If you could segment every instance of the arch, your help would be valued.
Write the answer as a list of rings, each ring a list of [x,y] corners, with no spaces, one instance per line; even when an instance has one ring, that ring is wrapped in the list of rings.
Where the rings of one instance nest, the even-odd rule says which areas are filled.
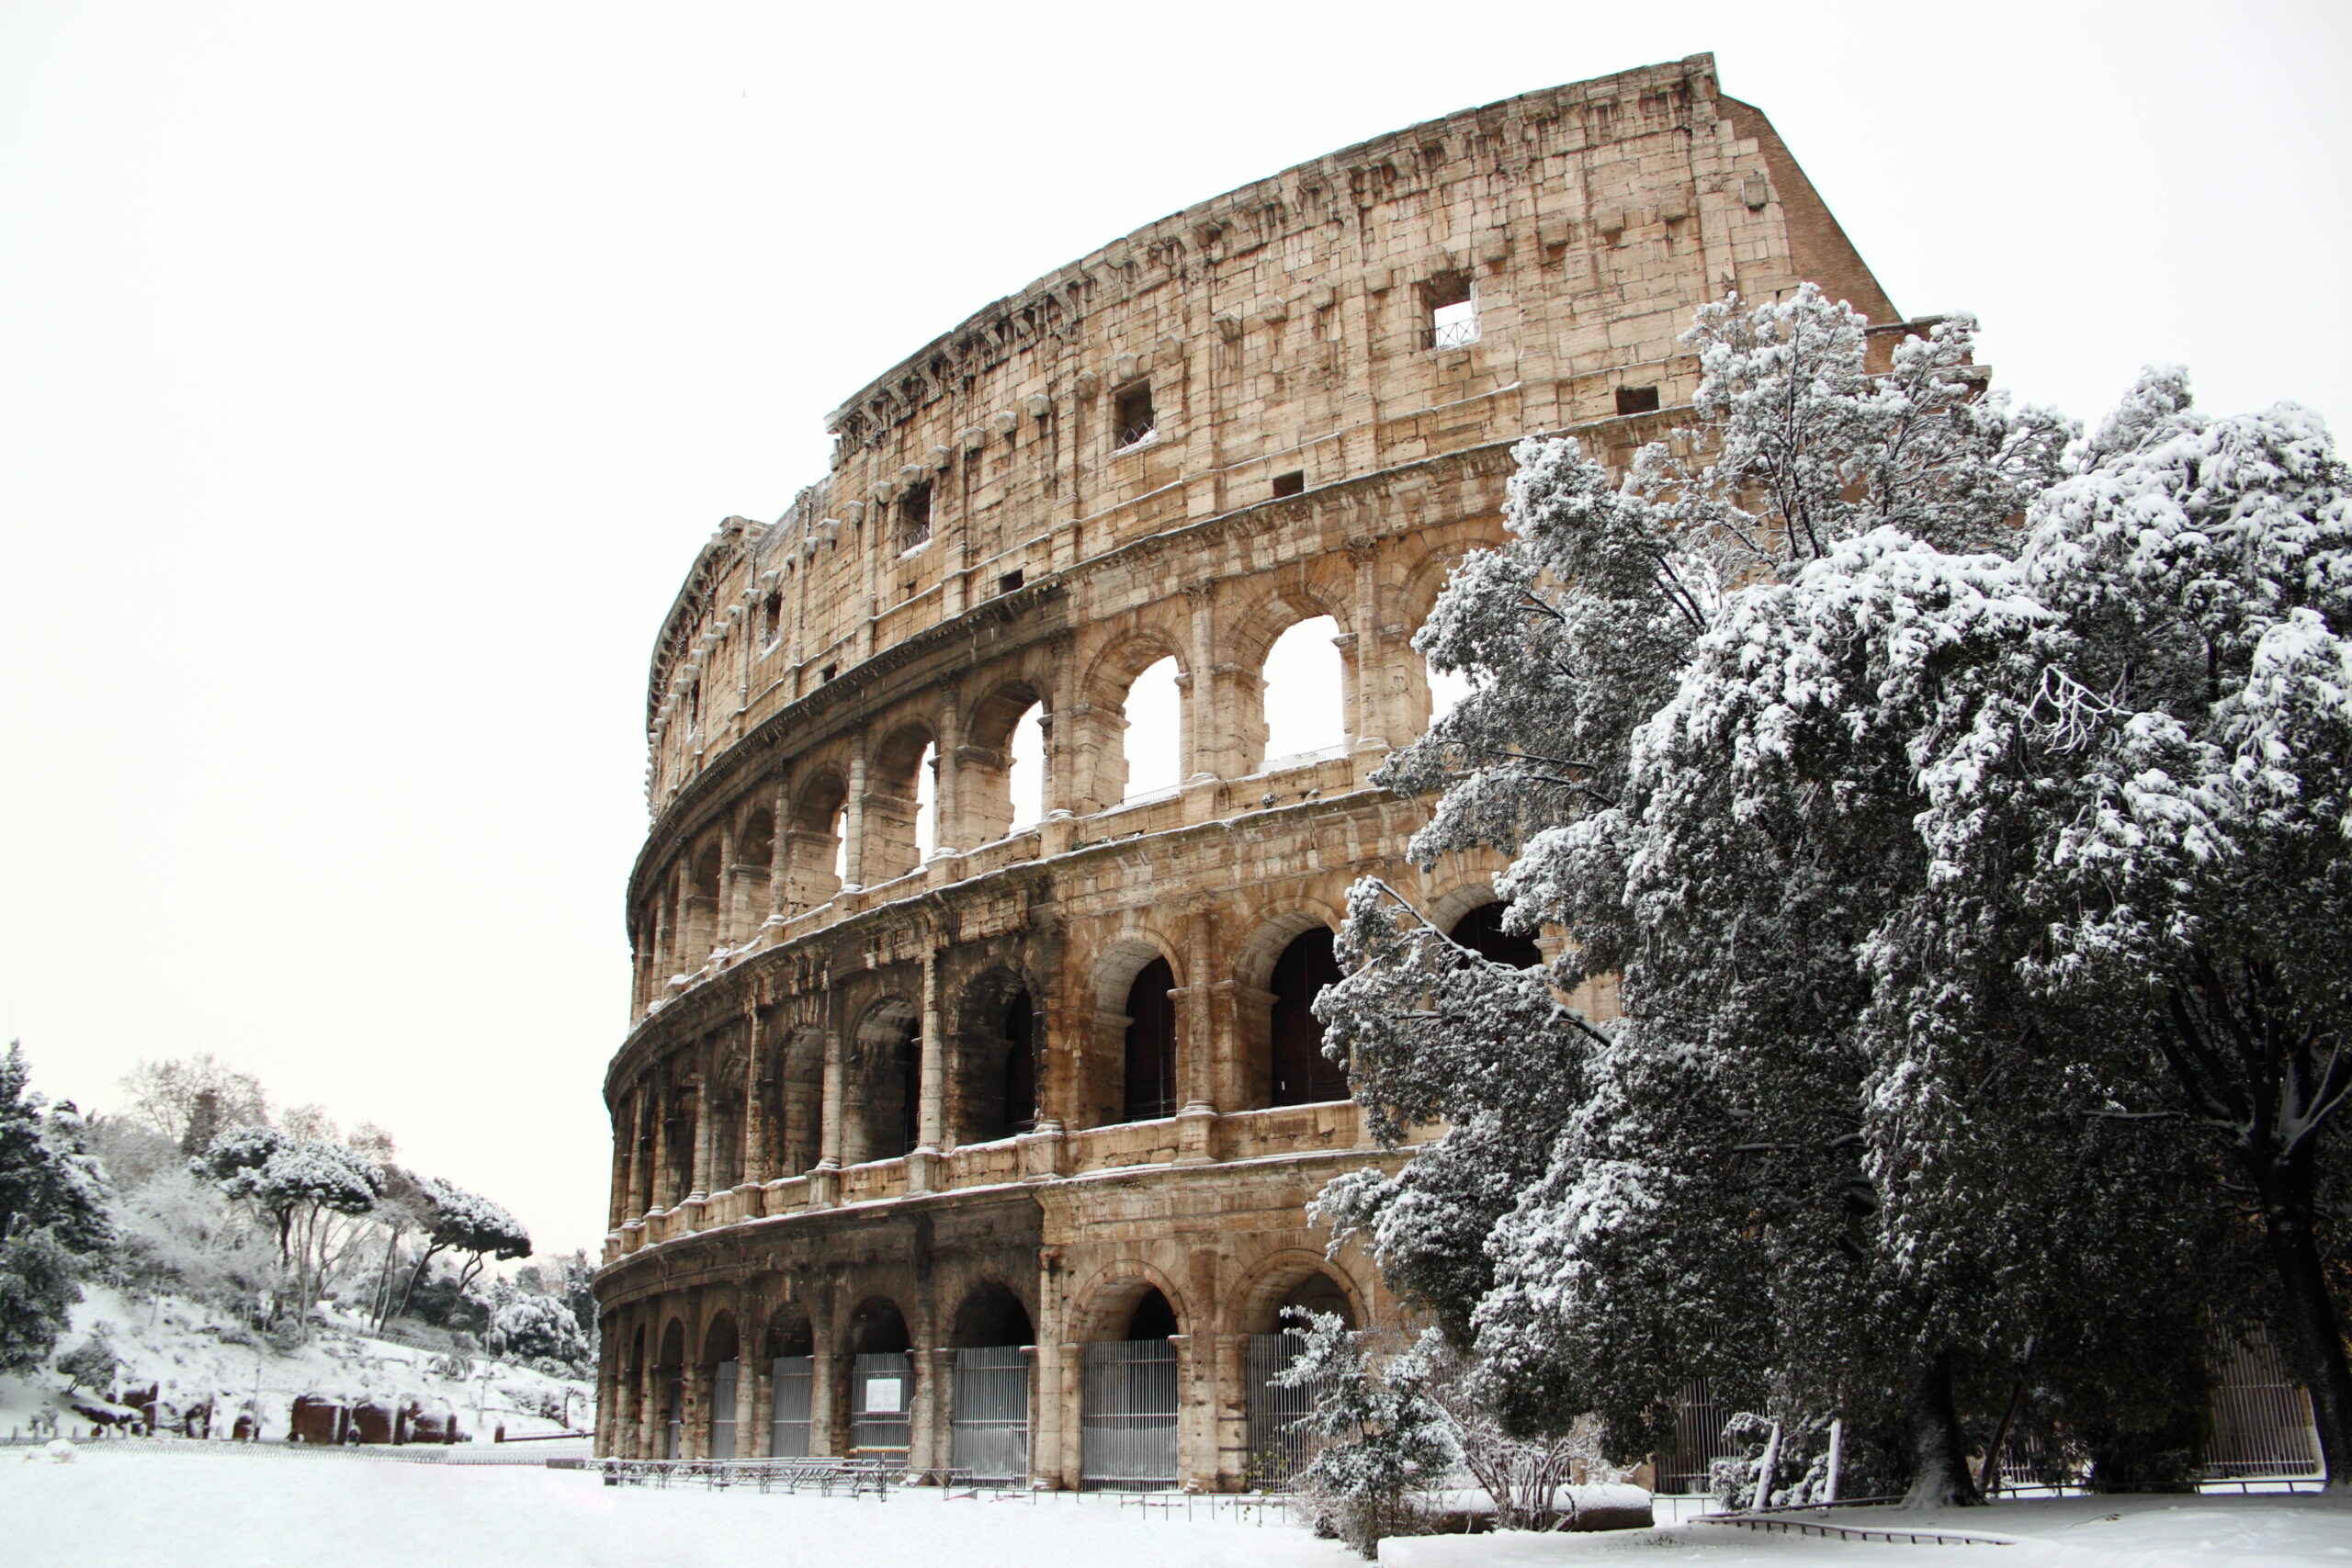
[[[1346,1067],[1325,1055],[1325,1029],[1311,1006],[1321,991],[1342,977],[1333,953],[1333,932],[1319,924],[1295,937],[1286,945],[1272,969],[1268,1037],[1270,1058],[1270,1100],[1274,1106],[1321,1103],[1347,1099],[1351,1091]]]
[[[768,806],[763,804],[754,807],[745,817],[737,835],[736,861],[739,866],[764,872],[773,856],[776,826],[775,813]]]
[[[669,1369],[684,1366],[685,1358],[686,1332],[683,1320],[673,1315],[663,1329],[660,1343],[660,1353],[655,1364],[658,1369]]]
[[[1340,733],[1335,743],[1344,745],[1350,738],[1354,684],[1352,655],[1340,653],[1341,640],[1351,650],[1352,618],[1347,584],[1318,582],[1302,574],[1285,573],[1287,581],[1271,588],[1236,615],[1223,642],[1228,663],[1250,675],[1235,682],[1228,742],[1237,776],[1261,772],[1270,761],[1269,709],[1267,704],[1268,661],[1283,640],[1297,626],[1329,617],[1331,630],[1318,635],[1334,645],[1314,653],[1316,660],[1330,660],[1315,700],[1340,717]]]
[[[696,851],[691,863],[690,894],[694,897],[716,897],[718,892],[723,860],[720,841],[716,836],[706,840]]]
[[[936,772],[936,728],[923,719],[903,720],[885,735],[869,758],[861,829],[860,863],[857,878],[865,886],[877,886],[915,871],[922,859],[922,815],[927,800],[936,800],[929,780]]]
[[[1015,799],[1015,738],[1029,736],[1037,728],[1033,716],[1047,711],[1047,694],[1025,679],[1010,679],[996,685],[970,709],[964,732],[967,739],[956,757],[958,821],[951,834],[954,843],[977,845],[993,842],[1042,818],[1041,801]]]
[[[787,838],[786,901],[789,911],[798,914],[831,900],[840,891],[843,820],[847,792],[847,781],[839,769],[826,764],[803,781],[794,798]]]
[[[1121,1121],[1136,1122],[1173,1115],[1177,1104],[1178,1051],[1173,970],[1165,958],[1155,957],[1139,970],[1130,985],[1124,1010],[1126,1020],[1123,1052]]]
[[[769,1361],[781,1357],[810,1355],[813,1349],[812,1324],[807,1308],[797,1302],[777,1304],[768,1314],[763,1336],[763,1356]]]
[[[1041,1013],[1023,977],[1009,966],[996,966],[979,975],[967,987],[958,1015],[950,1113],[958,1144],[991,1142],[1032,1130],[1036,1114],[1037,1066],[1042,1043]]]
[[[1276,1100],[1273,1052],[1276,966],[1292,944],[1308,932],[1334,931],[1343,918],[1343,912],[1317,898],[1266,916],[1236,950],[1233,964],[1236,1002],[1236,1029],[1240,1046],[1238,1082],[1233,1085],[1237,1108],[1258,1108],[1301,1101]]]
[[[853,1355],[909,1351],[911,1345],[905,1316],[896,1302],[888,1296],[876,1294],[862,1298],[844,1323],[845,1350]]]
[[[779,1152],[778,1170],[785,1177],[800,1176],[817,1165],[821,1155],[824,1078],[824,1036],[814,1025],[802,1024],[793,1029],[781,1048],[777,1085],[780,1117],[776,1137]]]
[[[1392,600],[1391,610],[1403,624],[1419,630],[1452,576],[1470,553],[1467,549],[1447,548],[1431,553],[1411,568],[1400,592]],[[1399,662],[1421,677],[1418,687],[1408,680],[1399,695],[1409,710],[1396,716],[1404,720],[1406,733],[1417,737],[1426,732],[1441,706],[1449,706],[1467,685],[1460,677],[1435,678],[1416,649],[1413,658]],[[1442,694],[1441,682],[1454,688]]]
[[[911,1002],[894,997],[877,1001],[864,1013],[852,1036],[856,1098],[850,1108],[858,1113],[843,1119],[844,1144],[846,1164],[903,1156],[916,1145],[920,1108],[921,1043],[919,1009]]]
[[[1114,807],[1129,798],[1178,783],[1190,764],[1193,731],[1188,705],[1178,699],[1173,716],[1129,715],[1137,680],[1164,662],[1172,661],[1174,683],[1180,694],[1191,671],[1182,636],[1148,622],[1132,626],[1118,635],[1097,655],[1080,682],[1083,723],[1069,754],[1091,760],[1092,777],[1078,781],[1072,808],[1085,814]],[[1153,777],[1148,769],[1139,769],[1129,744],[1130,728],[1138,717],[1154,728],[1156,740],[1174,739],[1176,753],[1170,778]],[[1164,732],[1168,717],[1174,718],[1172,738]]]
[[[1264,732],[1255,773],[1344,750],[1349,740],[1349,671],[1339,643],[1339,623],[1330,616],[1313,616],[1294,623],[1271,644],[1260,671],[1260,712]]]
[[[957,1349],[1035,1344],[1033,1317],[1020,1297],[1006,1285],[991,1280],[972,1289],[958,1305],[951,1327],[951,1345]]]
[[[1284,1249],[1263,1260],[1235,1293],[1238,1325],[1241,1332],[1256,1335],[1275,1333],[1289,1326],[1280,1315],[1287,1306],[1336,1312],[1351,1329],[1364,1322],[1363,1305],[1352,1281],[1321,1255],[1301,1249]]]
[[[1185,1298],[1173,1281],[1150,1264],[1136,1259],[1109,1264],[1072,1298],[1080,1304],[1071,1314],[1070,1324],[1076,1339],[1085,1342],[1114,1342],[1125,1338],[1137,1310],[1148,1296],[1156,1296],[1176,1321],[1176,1333],[1184,1333],[1191,1315]]]
[[[699,1363],[706,1366],[740,1359],[741,1346],[740,1330],[731,1311],[721,1309],[704,1328]]]
[[[1491,961],[1520,969],[1538,967],[1545,962],[1540,947],[1532,936],[1505,931],[1501,923],[1509,907],[1500,900],[1489,900],[1473,907],[1454,919],[1448,933],[1453,939]]]

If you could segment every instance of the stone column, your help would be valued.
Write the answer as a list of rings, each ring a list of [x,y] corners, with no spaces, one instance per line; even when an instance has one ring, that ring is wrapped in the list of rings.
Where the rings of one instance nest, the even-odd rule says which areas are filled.
[[[1181,773],[1185,781],[1226,775],[1225,734],[1216,718],[1219,694],[1214,675],[1218,664],[1213,614],[1215,581],[1204,581],[1184,585],[1190,614],[1191,647],[1183,677]]]
[[[1059,1434],[1057,1455],[1059,1484],[1068,1489],[1077,1489],[1082,1484],[1083,1470],[1082,1399],[1084,1343],[1064,1343],[1056,1348],[1061,1372],[1059,1396],[1055,1404]]]
[[[1186,972],[1182,1001],[1183,1030],[1181,1046],[1179,1086],[1183,1110],[1206,1111],[1215,1110],[1214,1073],[1215,1047],[1211,1002],[1213,991],[1211,970],[1214,943],[1214,913],[1204,907],[1193,911],[1186,919],[1183,960]]]
[[[653,961],[648,998],[649,1002],[662,994],[674,969],[675,935],[674,903],[666,875],[653,907],[654,935],[652,944]]]
[[[847,794],[843,808],[842,833],[845,850],[843,889],[862,887],[865,882],[864,845],[868,769],[863,733],[852,736],[852,753]]]
[[[843,1161],[843,1103],[846,1066],[843,1034],[834,1010],[839,1004],[829,999],[829,1022],[824,1038],[822,1103],[820,1110],[820,1168],[829,1171],[838,1170]]]
[[[787,888],[791,861],[791,832],[793,825],[788,813],[792,766],[787,762],[778,769],[772,808],[774,829],[768,883],[769,897],[764,920],[775,921],[787,913]]]
[[[752,1342],[745,1338],[739,1343],[735,1418],[735,1452],[739,1458],[765,1457],[765,1432],[754,1425],[760,1404],[759,1387],[763,1381],[755,1370]]]
[[[961,754],[962,736],[960,688],[951,682],[941,693],[933,746],[934,857],[951,855],[972,846],[975,840],[966,818],[965,781]]]
[[[696,1460],[707,1457],[707,1424],[705,1412],[707,1404],[709,1377],[707,1369],[695,1359],[694,1350],[689,1350],[687,1361],[682,1370],[683,1395],[681,1405],[681,1424],[680,1458]]]
[[[695,1049],[697,1080],[695,1098],[695,1116],[690,1188],[686,1201],[692,1202],[706,1201],[708,1195],[717,1117],[714,1113],[717,1099],[712,1079],[715,1069],[715,1046],[707,1036]]]
[[[1240,1490],[1249,1467],[1248,1440],[1247,1333],[1229,1333],[1215,1335],[1215,1377],[1211,1386],[1216,1461],[1216,1490]]]
[[[1387,704],[1389,642],[1380,632],[1377,590],[1377,546],[1369,538],[1349,539],[1347,548],[1354,568],[1353,626],[1334,641],[1342,645],[1343,667],[1350,676],[1352,692],[1349,741],[1351,750],[1367,746],[1388,747],[1391,720]]]
[[[913,1348],[910,1358],[915,1381],[910,1409],[910,1469],[942,1469],[949,1463],[948,1386],[952,1382],[953,1348]]]
[[[717,903],[712,919],[714,949],[734,945],[736,939],[734,897],[735,867],[735,829],[730,821],[722,825],[720,831],[719,876],[716,894]]]
[[[675,1111],[674,1094],[666,1071],[653,1085],[652,1145],[650,1157],[646,1212],[665,1211],[673,1201],[670,1144],[672,1120]]]
[[[752,1423],[748,1433],[739,1425],[738,1450],[752,1458],[772,1457],[774,1406],[773,1362],[765,1353],[766,1337],[763,1331],[755,1348],[751,1342],[745,1345],[742,1381],[751,1392],[747,1419]],[[771,1303],[767,1315],[772,1317],[778,1304]]]
[[[771,1152],[774,1141],[770,1127],[768,1096],[763,1091],[767,1079],[766,1065],[771,1048],[763,1012],[753,998],[746,1007],[747,1050],[744,1080],[744,1106],[740,1184],[752,1187],[763,1182],[774,1174]]]
[[[922,1044],[918,1140],[921,1149],[935,1154],[945,1146],[944,1109],[946,1055],[938,967],[939,931],[933,927],[928,931],[922,969]]]
[[[842,1452],[838,1422],[840,1398],[838,1368],[831,1289],[827,1288],[810,1300],[811,1339],[811,1417],[809,1445],[812,1457],[834,1457]]]

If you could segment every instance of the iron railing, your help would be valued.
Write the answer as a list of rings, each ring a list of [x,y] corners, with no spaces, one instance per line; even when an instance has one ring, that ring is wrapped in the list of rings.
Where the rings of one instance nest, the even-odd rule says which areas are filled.
[[[1286,1487],[1313,1457],[1313,1441],[1301,1424],[1311,1412],[1319,1389],[1313,1385],[1286,1386],[1274,1381],[1276,1375],[1287,1370],[1306,1348],[1306,1336],[1295,1329],[1250,1336],[1247,1350],[1247,1433],[1250,1478],[1256,1487],[1271,1491]]]
[[[951,1468],[984,1482],[1024,1481],[1029,1472],[1029,1359],[1019,1347],[962,1348],[956,1353],[953,1416],[951,1419]]]
[[[853,1454],[879,1458],[895,1457],[902,1461],[910,1450],[913,1380],[911,1358],[907,1352],[861,1352],[854,1357],[853,1367],[851,1427]]]
[[[713,1369],[711,1382],[708,1457],[717,1461],[735,1458],[737,1450],[737,1402],[740,1384],[740,1361],[729,1360],[717,1363]]]
[[[1178,1395],[1175,1348],[1167,1338],[1090,1344],[1085,1348],[1081,1395],[1081,1485],[1134,1490],[1172,1487],[1178,1483],[1177,1421]]]
[[[811,1452],[810,1436],[813,1387],[813,1358],[809,1356],[776,1357],[772,1363],[773,1395],[770,1455],[781,1459],[807,1458]]]

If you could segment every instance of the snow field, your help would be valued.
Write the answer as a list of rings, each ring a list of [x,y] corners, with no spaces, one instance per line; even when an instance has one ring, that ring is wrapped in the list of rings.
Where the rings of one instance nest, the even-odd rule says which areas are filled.
[[[945,1501],[918,1490],[879,1500],[605,1486],[596,1472],[531,1468],[372,1462],[345,1456],[111,1450],[85,1446],[71,1462],[0,1460],[0,1564],[102,1568],[638,1568],[664,1562],[752,1568],[825,1562],[854,1568],[1049,1568],[1067,1563],[1116,1568],[1340,1568],[1361,1560],[1296,1526],[1145,1517],[1109,1500]]]
[[[1917,1514],[1878,1509],[1838,1510],[1837,1522],[1857,1526],[1935,1528],[2007,1539],[2008,1545],[1936,1546],[1824,1540],[1706,1525],[1589,1535],[1505,1534],[1384,1540],[1382,1568],[1546,1568],[1586,1563],[1601,1568],[1627,1557],[1656,1564],[1668,1552],[1699,1568],[1731,1568],[1750,1563],[1779,1568],[1817,1563],[1865,1568],[1946,1563],[1989,1568],[2308,1568],[2352,1564],[2352,1498],[2273,1495],[2246,1496],[2073,1496]]]

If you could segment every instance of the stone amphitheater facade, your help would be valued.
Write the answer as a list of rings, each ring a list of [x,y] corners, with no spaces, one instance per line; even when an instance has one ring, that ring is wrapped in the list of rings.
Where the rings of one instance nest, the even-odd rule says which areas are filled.
[[[625,1457],[881,1453],[917,1467],[1023,1468],[1041,1484],[1250,1485],[1280,1472],[1263,1355],[1284,1303],[1322,1303],[1374,1325],[1400,1314],[1360,1250],[1328,1251],[1305,1206],[1338,1173],[1386,1161],[1343,1090],[1297,1066],[1347,886],[1376,873],[1442,920],[1481,920],[1496,863],[1455,859],[1422,873],[1401,858],[1427,807],[1367,784],[1385,756],[1425,728],[1432,698],[1411,638],[1457,558],[1498,540],[1512,443],[1528,432],[1570,433],[1613,463],[1671,429],[1698,377],[1678,336],[1708,299],[1777,297],[1810,278],[1887,324],[1895,311],[1760,111],[1723,95],[1703,54],[1460,112],[1313,161],[1146,226],[982,310],[861,389],[831,415],[831,469],[773,524],[729,517],[698,554],[660,633],[648,687],[651,828],[628,887],[635,1019],[605,1078],[614,1134],[597,1451]],[[1338,626],[1345,746],[1269,761],[1260,670],[1285,628],[1324,615]],[[1129,798],[1123,706],[1137,672],[1172,656],[1181,672],[1181,784]],[[1044,818],[1013,830],[1009,737],[1031,709],[1044,723]],[[934,758],[934,847],[918,848],[917,771]]]

